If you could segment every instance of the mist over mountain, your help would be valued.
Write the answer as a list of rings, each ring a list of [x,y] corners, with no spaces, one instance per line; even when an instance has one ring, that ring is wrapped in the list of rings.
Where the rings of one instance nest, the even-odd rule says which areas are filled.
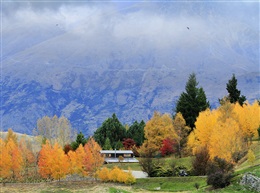
[[[259,2],[187,2],[115,2],[111,1],[106,3],[88,2],[47,2],[43,3],[30,1],[26,3],[8,2],[3,1],[2,35],[1,92],[1,129],[6,130],[10,128],[17,132],[31,134],[38,119],[44,116],[63,115],[69,119],[73,127],[87,135],[91,135],[102,123],[105,119],[115,113],[123,124],[130,124],[136,120],[148,120],[155,110],[171,113],[179,96],[185,89],[185,84],[190,73],[195,72],[200,85],[204,88],[207,97],[212,107],[218,106],[218,99],[227,94],[226,84],[234,72],[238,81],[238,88],[241,92],[251,102],[260,97],[259,42]]]

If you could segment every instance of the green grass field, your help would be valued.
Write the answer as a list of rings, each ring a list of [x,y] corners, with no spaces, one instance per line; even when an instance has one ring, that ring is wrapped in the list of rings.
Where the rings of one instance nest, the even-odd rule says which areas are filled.
[[[195,184],[197,184],[198,189],[205,189],[205,187],[207,187],[206,181],[206,177],[190,176],[192,177],[173,177],[155,178],[151,178],[137,179],[137,181],[133,186],[134,188],[139,189],[143,189],[151,191],[155,191],[157,190],[169,192],[197,191]]]

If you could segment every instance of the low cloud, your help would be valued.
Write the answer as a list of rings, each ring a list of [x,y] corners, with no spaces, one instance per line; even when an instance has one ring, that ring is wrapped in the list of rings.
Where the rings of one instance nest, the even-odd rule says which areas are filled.
[[[3,2],[4,11],[3,24],[3,38],[6,45],[2,48],[8,50],[3,54],[10,54],[12,48],[16,45],[10,45],[9,40],[16,38],[15,44],[20,44],[20,51],[34,44],[43,42],[61,35],[66,34],[67,40],[80,39],[88,45],[90,50],[93,49],[99,51],[100,56],[107,56],[119,51],[123,58],[137,57],[149,53],[155,53],[157,56],[157,63],[163,62],[168,63],[172,60],[173,54],[181,52],[186,53],[191,57],[201,57],[203,51],[206,55],[211,49],[217,49],[216,46],[223,47],[237,45],[250,47],[255,46],[258,42],[254,39],[259,37],[259,19],[255,14],[259,9],[254,8],[255,4],[238,3],[234,4],[228,3],[198,3],[152,3],[128,3],[118,2],[98,3],[89,1],[78,3],[72,1],[36,2],[31,1],[20,3],[14,1],[10,3]],[[216,53],[216,57],[226,57],[221,53]],[[26,37],[28,41],[22,42]],[[252,50],[253,54],[257,52]]]

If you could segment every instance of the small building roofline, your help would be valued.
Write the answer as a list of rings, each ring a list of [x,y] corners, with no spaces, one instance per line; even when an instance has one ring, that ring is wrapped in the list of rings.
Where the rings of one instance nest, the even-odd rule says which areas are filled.
[[[133,154],[133,151],[131,150],[100,150],[100,153],[103,154],[115,154],[113,153],[120,154]]]

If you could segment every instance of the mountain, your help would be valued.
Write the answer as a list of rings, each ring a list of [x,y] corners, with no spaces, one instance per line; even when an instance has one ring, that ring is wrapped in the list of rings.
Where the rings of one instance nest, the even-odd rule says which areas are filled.
[[[245,7],[237,12],[238,20],[233,21],[227,10],[220,9],[207,4],[197,7],[184,5],[177,7],[166,5],[156,12],[143,11],[142,7],[133,11],[116,14],[109,14],[97,11],[88,17],[83,16],[69,24],[67,20],[79,15],[81,8],[75,8],[76,15],[64,15],[67,11],[61,12],[66,19],[62,19],[57,13],[46,15],[34,15],[38,20],[31,19],[26,23],[20,20],[14,19],[3,21],[3,49],[1,86],[1,129],[6,130],[10,128],[17,132],[31,134],[36,125],[37,119],[44,116],[63,115],[69,119],[73,127],[87,135],[91,135],[102,123],[106,119],[115,113],[123,124],[130,124],[137,120],[148,120],[155,110],[171,113],[179,96],[185,89],[185,84],[190,73],[195,72],[199,83],[204,89],[212,107],[216,107],[220,98],[227,94],[226,84],[234,72],[238,81],[238,88],[241,92],[251,102],[260,97],[259,88],[260,79],[259,66],[259,31],[250,18],[246,20],[239,13],[247,14],[249,8]],[[178,8],[183,11],[171,13]],[[150,7],[146,5],[151,11],[156,4]],[[93,9],[88,8],[90,13]]]

